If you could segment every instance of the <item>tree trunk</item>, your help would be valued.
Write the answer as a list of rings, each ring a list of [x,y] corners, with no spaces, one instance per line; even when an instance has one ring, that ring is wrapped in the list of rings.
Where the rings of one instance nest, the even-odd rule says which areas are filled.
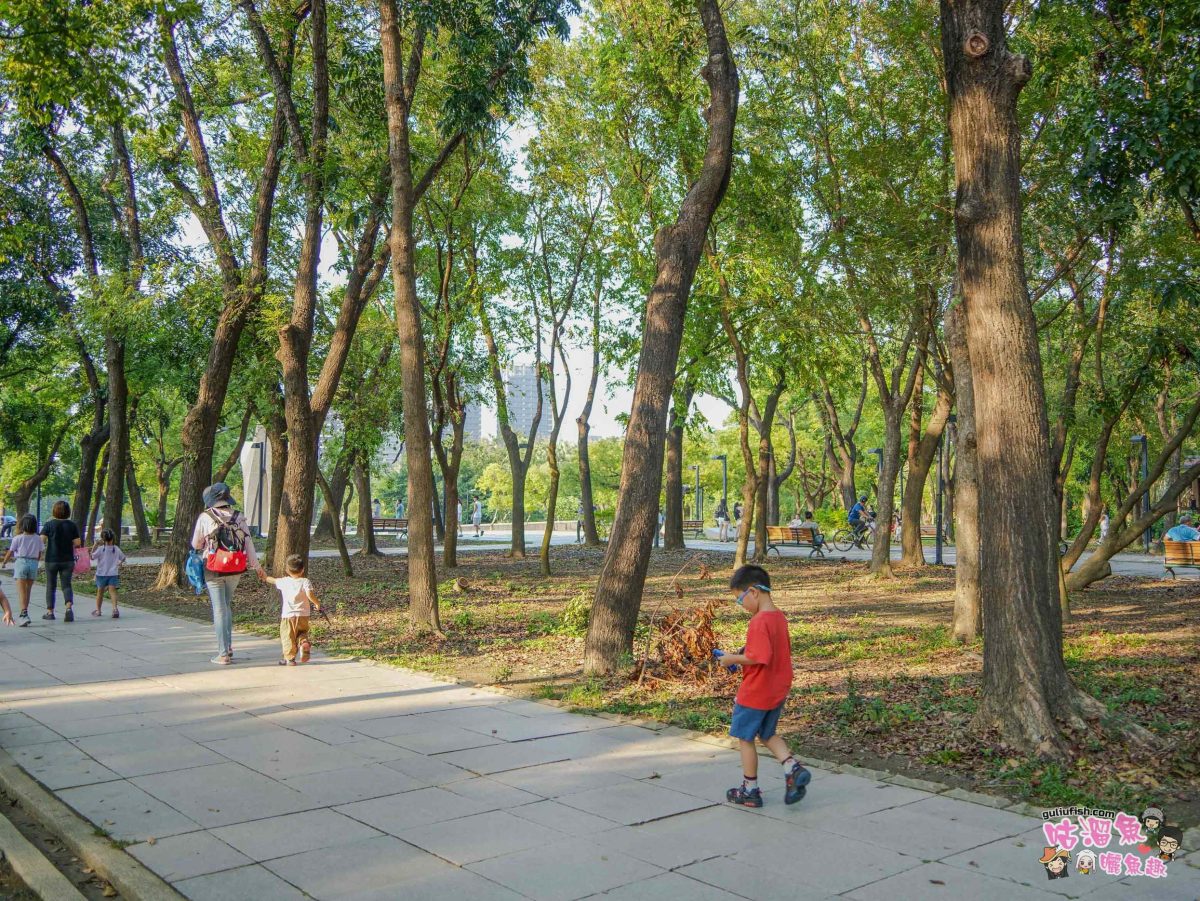
[[[110,455],[106,455],[101,461],[93,498],[93,504],[88,518],[86,530],[83,534],[84,543],[92,544],[97,534],[97,522],[103,497],[105,493],[105,487],[110,459]]]
[[[335,465],[331,475],[328,479],[331,495],[334,505],[331,509],[330,504],[323,504],[313,536],[314,539],[329,541],[334,540],[334,524],[333,520],[336,513],[330,511],[340,511],[343,504],[351,471],[349,463],[350,455],[344,452]]]
[[[1017,97],[1032,73],[1028,60],[1006,49],[1005,0],[941,0],[942,39],[956,180],[955,224],[958,252],[958,279],[964,306],[966,340],[972,372],[979,473],[979,518],[999,540],[981,544],[980,588],[985,634],[982,695],[976,722],[980,727],[995,729],[1008,744],[1046,756],[1062,756],[1066,750],[1058,721],[1066,720],[1083,729],[1081,713],[1100,715],[1105,708],[1076,689],[1064,666],[1055,538],[1056,517],[1042,369],[1035,319],[1026,282],[1021,231],[1020,130],[1016,114]]]
[[[282,505],[283,482],[289,450],[289,446],[286,435],[286,422],[281,411],[277,409],[272,412],[265,425],[265,433],[271,449],[271,491],[269,502],[267,523],[277,523]],[[268,536],[264,556],[265,560],[273,560],[276,534],[273,527]],[[330,538],[333,538],[333,522],[330,518]],[[329,505],[325,504],[324,509],[329,510]]]
[[[738,78],[717,0],[696,0],[707,38],[708,58],[702,70],[712,98],[707,111],[708,142],[701,173],[684,198],[676,223],[659,231],[655,238],[656,278],[647,301],[642,345],[632,407],[625,439],[618,503],[609,545],[597,587],[586,643],[585,667],[589,672],[608,673],[617,667],[623,655],[630,653],[655,529],[661,480],[667,415],[681,345],[687,302],[709,224],[728,187],[738,98]]]
[[[92,399],[95,406],[91,431],[80,440],[80,461],[72,510],[74,522],[81,535],[85,535],[88,515],[91,505],[97,474],[97,469],[104,446],[108,439],[108,426],[104,416],[106,405],[102,397],[96,396]]]
[[[901,520],[903,524],[901,538],[902,546],[901,563],[907,566],[921,566],[925,564],[920,525],[925,487],[930,470],[936,458],[953,400],[949,392],[944,387],[939,389],[936,401],[923,435],[920,432],[920,422],[916,423],[915,441],[910,439],[908,458],[908,476],[903,494]]]
[[[955,639],[965,643],[973,642],[982,632],[982,611],[980,599],[980,526],[978,514],[978,477],[973,384],[963,320],[964,312],[960,302],[956,302],[948,311],[945,318],[945,333],[951,356],[957,409],[954,492],[956,515],[955,540],[956,544],[955,595],[952,628]]]
[[[69,423],[59,431],[48,451],[45,460],[39,468],[28,478],[19,484],[13,491],[13,498],[16,515],[18,520],[28,513],[31,498],[39,485],[43,483],[50,474],[59,449],[69,428]]]
[[[458,512],[460,497],[458,484],[464,445],[464,434],[465,424],[461,409],[452,419],[453,436],[450,453],[443,474],[443,480],[448,512],[447,516],[453,516],[453,528],[447,529],[443,544],[443,561],[445,566],[451,568],[457,567],[457,540],[461,524]]]
[[[587,547],[598,547],[600,543],[596,526],[595,508],[590,465],[589,446],[590,420],[598,381],[600,364],[600,307],[603,279],[602,271],[598,266],[593,297],[592,320],[592,363],[590,380],[584,406],[576,421],[578,433],[578,450],[584,542]]]
[[[770,447],[771,452],[769,514],[768,524],[779,526],[781,519],[780,490],[782,486],[791,476],[795,470],[797,454],[794,419],[793,413],[789,412],[787,424],[789,440],[789,454],[787,463],[781,471],[775,458],[773,440]],[[820,505],[815,504],[810,508],[814,510]]]
[[[125,344],[123,338],[111,333],[106,337],[106,362],[108,373],[108,422],[109,426],[108,471],[115,475],[108,480],[104,503],[104,525],[113,531],[117,544],[121,541],[122,510],[125,498],[125,471],[129,454],[128,409],[128,389],[125,374]]]
[[[342,564],[344,573],[348,577],[353,577],[353,569],[340,520],[335,516],[333,523],[334,537]],[[333,499],[329,490],[330,486],[318,467],[316,474],[316,479],[325,499],[327,505],[332,504]]]
[[[545,576],[551,576],[550,555],[550,549],[556,516],[560,478],[560,473],[557,454],[557,442],[552,435],[552,440],[548,443],[547,450],[548,464],[550,480],[546,513],[546,522],[539,554],[541,574]]]
[[[146,548],[152,543],[151,535],[146,519],[142,494],[136,475],[136,471],[131,452],[126,457],[126,478],[131,510],[135,525],[139,547]]]
[[[360,542],[359,555],[371,555],[382,556],[377,544],[373,526],[373,499],[371,485],[369,464],[364,462],[362,454],[357,454],[354,467],[354,474],[357,493],[359,498],[358,509],[358,524],[357,529]]]
[[[683,529],[683,486],[682,482],[684,427],[694,390],[690,383],[682,388],[682,395],[676,394],[666,440],[666,469],[664,525],[664,550],[681,550],[685,548]]]
[[[875,578],[891,578],[893,574],[890,555],[895,490],[900,466],[901,428],[905,404],[891,403],[886,399],[880,398],[884,408],[885,429],[882,464],[877,489],[876,524],[870,569]]]
[[[429,422],[426,407],[425,354],[415,268],[416,244],[413,231],[413,214],[417,198],[413,178],[409,138],[410,107],[419,69],[405,70],[397,7],[394,0],[380,0],[380,27],[392,192],[391,258],[396,325],[399,342],[408,483],[409,529],[408,548],[408,583],[412,619],[440,633],[433,526],[429,515],[434,499]],[[410,56],[413,67],[420,66],[420,44]],[[423,41],[423,32],[418,32],[417,41]]]

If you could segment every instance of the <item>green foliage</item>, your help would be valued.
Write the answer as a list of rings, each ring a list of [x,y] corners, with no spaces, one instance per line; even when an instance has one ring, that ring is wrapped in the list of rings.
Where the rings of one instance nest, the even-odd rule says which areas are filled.
[[[560,623],[557,631],[561,634],[581,637],[585,635],[590,621],[590,617],[593,600],[593,594],[591,590],[583,590],[566,602],[560,615]]]

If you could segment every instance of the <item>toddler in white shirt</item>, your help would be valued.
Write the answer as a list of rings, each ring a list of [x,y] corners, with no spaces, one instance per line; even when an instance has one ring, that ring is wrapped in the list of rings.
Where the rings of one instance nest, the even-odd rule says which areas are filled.
[[[310,660],[311,643],[309,639],[309,618],[312,609],[321,610],[310,581],[306,576],[306,562],[300,555],[294,554],[287,557],[285,564],[288,575],[284,577],[263,577],[280,591],[282,598],[280,637],[283,656],[278,665],[294,666],[298,663],[306,663]]]

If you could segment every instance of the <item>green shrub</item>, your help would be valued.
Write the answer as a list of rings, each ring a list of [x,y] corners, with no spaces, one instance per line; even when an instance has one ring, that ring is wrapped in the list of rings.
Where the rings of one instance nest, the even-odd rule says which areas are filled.
[[[561,613],[558,633],[580,637],[585,635],[589,625],[592,602],[592,596],[590,590],[585,590],[580,592],[565,604]]]

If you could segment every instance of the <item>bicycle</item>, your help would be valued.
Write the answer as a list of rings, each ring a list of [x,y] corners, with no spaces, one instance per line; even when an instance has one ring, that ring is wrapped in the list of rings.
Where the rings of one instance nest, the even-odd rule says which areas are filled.
[[[842,528],[836,531],[831,542],[838,551],[844,552],[856,547],[865,550],[870,550],[873,544],[874,530],[866,527],[856,534],[855,530],[851,528]]]

